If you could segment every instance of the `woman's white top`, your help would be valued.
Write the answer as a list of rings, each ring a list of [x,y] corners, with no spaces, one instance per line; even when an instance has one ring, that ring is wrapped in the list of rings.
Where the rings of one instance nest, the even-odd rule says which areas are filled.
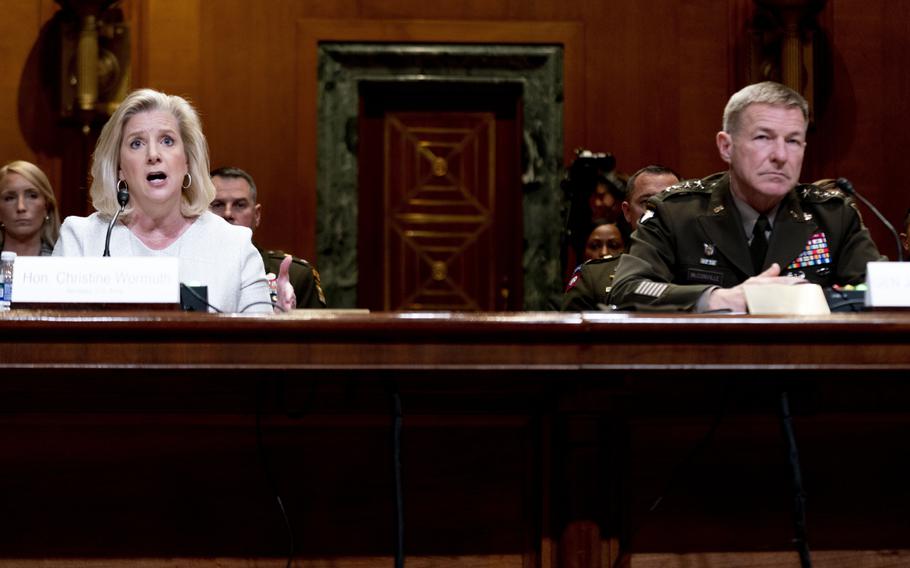
[[[261,256],[251,241],[252,233],[249,228],[232,225],[220,217],[206,211],[199,217],[169,246],[160,250],[150,249],[122,223],[117,223],[113,229],[110,241],[110,253],[112,257],[123,256],[146,257],[165,256],[179,258],[179,281],[185,284],[201,284],[207,286],[208,303],[224,312],[272,312],[268,285]],[[97,212],[87,217],[68,216],[61,226],[60,235],[53,252],[54,256],[103,256],[108,223]]]

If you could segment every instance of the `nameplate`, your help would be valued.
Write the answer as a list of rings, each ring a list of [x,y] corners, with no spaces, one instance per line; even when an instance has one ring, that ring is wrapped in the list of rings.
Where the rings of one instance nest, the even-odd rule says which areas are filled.
[[[178,259],[173,257],[20,257],[15,260],[12,297],[12,306],[19,304],[140,304],[179,303]]]
[[[875,308],[890,307],[910,307],[910,262],[905,263],[899,262],[869,262],[867,266],[867,291],[865,297],[866,306]]]

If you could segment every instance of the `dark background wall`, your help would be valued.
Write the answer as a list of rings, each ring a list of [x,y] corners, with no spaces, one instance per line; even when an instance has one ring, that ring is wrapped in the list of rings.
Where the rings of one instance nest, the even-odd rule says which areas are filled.
[[[579,70],[574,76],[567,73],[564,135],[566,160],[576,146],[614,153],[620,171],[630,173],[645,163],[664,163],[693,178],[724,168],[713,145],[725,99],[744,82],[749,22],[756,10],[751,0],[574,0],[476,0],[429,2],[421,0],[276,0],[263,4],[237,0],[125,0],[120,4],[133,31],[132,86],[148,86],[189,97],[201,110],[214,164],[238,164],[252,172],[261,188],[266,225],[257,236],[261,243],[313,258],[315,250],[314,124],[315,98],[300,91],[316,73],[300,41],[302,20],[318,19],[341,26],[363,25],[404,42],[427,20],[473,23],[573,23],[583,30],[579,48],[567,54],[566,67]],[[802,180],[843,175],[883,209],[896,225],[910,203],[897,176],[910,140],[910,120],[904,111],[910,88],[906,64],[910,41],[910,4],[871,0],[829,0],[819,15],[816,114]],[[57,73],[40,65],[41,33],[59,6],[51,0],[5,0],[0,25],[0,162],[20,158],[35,161],[47,171],[58,192],[75,192],[86,184],[66,173],[67,154],[80,139],[72,127],[60,124],[40,87]],[[869,214],[865,216],[882,251],[892,255],[891,241]],[[483,26],[474,26],[476,36],[463,41],[487,43]]]

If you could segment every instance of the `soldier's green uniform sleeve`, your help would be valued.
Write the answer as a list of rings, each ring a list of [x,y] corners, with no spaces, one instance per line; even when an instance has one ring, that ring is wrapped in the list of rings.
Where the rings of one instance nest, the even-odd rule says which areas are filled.
[[[561,311],[589,311],[597,309],[596,305],[592,300],[592,291],[587,283],[580,279],[578,283],[564,294]]]
[[[563,311],[595,311],[600,309],[599,304],[607,304],[609,292],[613,282],[614,273],[620,257],[608,257],[589,261],[578,267],[570,280],[565,292],[561,309]]]
[[[318,272],[310,263],[297,257],[292,257],[292,262],[289,268],[289,281],[294,289],[297,301],[296,308],[316,309],[327,307]],[[277,275],[285,253],[281,251],[261,251],[266,272]]]
[[[322,290],[318,272],[314,267],[305,261],[295,258],[290,271],[291,283],[294,288],[297,300],[297,308],[317,309],[326,307],[326,303],[324,294]]]
[[[663,204],[659,202],[643,218],[633,235],[629,254],[623,255],[619,263],[609,301],[620,309],[628,309],[660,305],[669,310],[693,311],[701,295],[712,286],[705,284],[673,284],[674,274],[671,267],[677,265],[675,234],[667,218]]]

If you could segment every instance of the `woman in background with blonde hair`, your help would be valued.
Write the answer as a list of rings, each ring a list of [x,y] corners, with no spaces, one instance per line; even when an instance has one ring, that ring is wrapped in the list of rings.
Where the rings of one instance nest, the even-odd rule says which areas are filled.
[[[50,256],[59,234],[60,222],[56,199],[48,178],[40,168],[30,162],[19,160],[8,163],[0,169],[0,250],[16,252],[19,256]]]

